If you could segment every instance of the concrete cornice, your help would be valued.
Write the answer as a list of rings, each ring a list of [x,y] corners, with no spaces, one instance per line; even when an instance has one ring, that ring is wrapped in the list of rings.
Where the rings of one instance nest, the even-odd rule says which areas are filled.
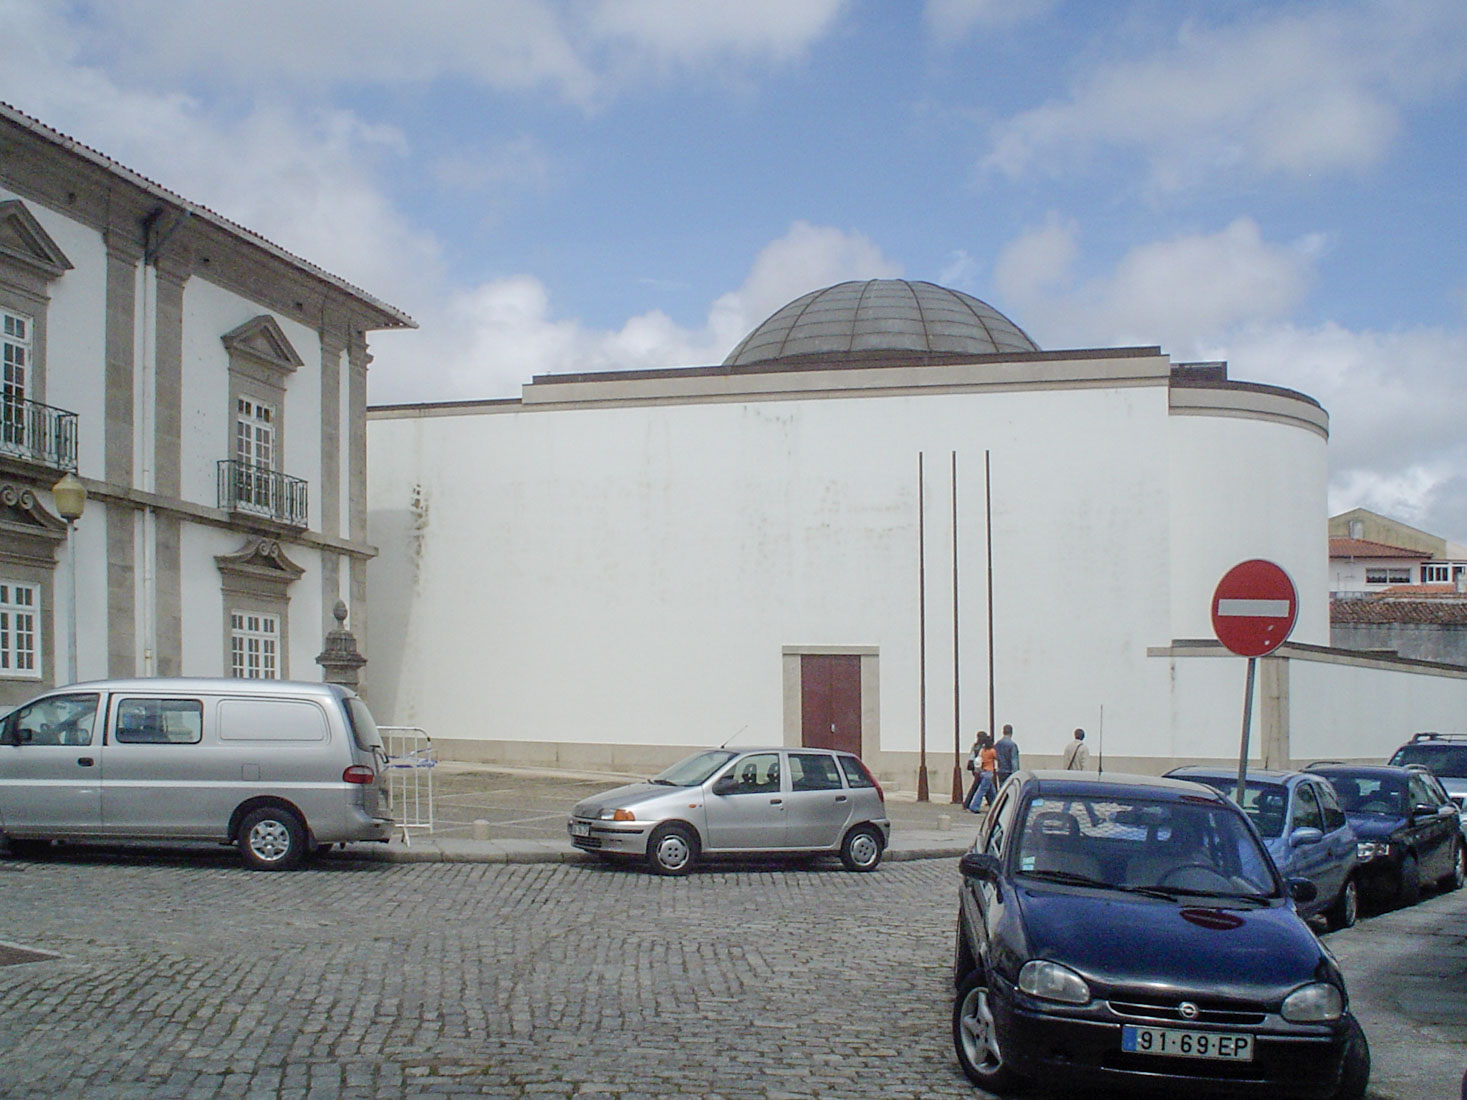
[[[1329,414],[1314,401],[1302,394],[1282,388],[1239,382],[1225,382],[1208,385],[1198,384],[1172,385],[1169,394],[1170,413],[1179,416],[1217,416],[1269,421],[1305,428],[1328,440],[1329,430]]]

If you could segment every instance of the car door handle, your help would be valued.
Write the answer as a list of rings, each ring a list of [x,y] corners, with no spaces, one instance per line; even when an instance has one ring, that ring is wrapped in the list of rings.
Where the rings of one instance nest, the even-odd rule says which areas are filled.
[[[840,803],[847,801],[847,796],[840,795],[835,798],[835,802]]]
[[[77,762],[79,766],[86,767],[94,766],[94,759],[91,757],[84,756],[78,758]]]
[[[770,800],[770,805],[778,805],[782,804],[782,798],[774,798]]]

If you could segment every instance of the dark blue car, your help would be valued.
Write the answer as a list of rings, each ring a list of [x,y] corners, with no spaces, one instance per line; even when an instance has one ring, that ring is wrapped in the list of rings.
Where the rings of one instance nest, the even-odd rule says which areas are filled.
[[[972,1082],[1000,1093],[1033,1081],[1074,1093],[1092,1087],[1165,1089],[1169,1094],[1281,1095],[1360,1100],[1368,1083],[1370,1050],[1348,1007],[1347,990],[1335,962],[1294,909],[1294,899],[1313,899],[1314,885],[1300,878],[1286,884],[1238,805],[1207,786],[1161,778],[1064,772],[1021,772],[1004,788],[961,866],[952,1029],[957,1058]]]
[[[1314,901],[1297,905],[1301,914],[1307,917],[1322,914],[1329,930],[1353,926],[1359,909],[1358,840],[1332,786],[1323,776],[1291,770],[1252,769],[1248,771],[1242,807],[1264,840],[1264,844],[1285,878],[1303,877],[1313,882],[1318,893]],[[1206,766],[1187,766],[1172,770],[1166,775],[1206,784],[1230,796],[1236,792],[1236,770]]]
[[[1459,827],[1458,808],[1433,774],[1421,767],[1320,763],[1307,769],[1329,781],[1336,790],[1357,838],[1362,882],[1375,898],[1412,906],[1419,898],[1423,883],[1435,883],[1444,889],[1460,888],[1467,873],[1467,849]]]

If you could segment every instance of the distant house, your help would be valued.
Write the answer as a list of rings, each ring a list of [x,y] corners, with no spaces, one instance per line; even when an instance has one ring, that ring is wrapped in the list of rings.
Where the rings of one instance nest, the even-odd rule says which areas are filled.
[[[1364,509],[1356,509],[1330,519],[1330,646],[1346,649],[1394,653],[1402,657],[1467,666],[1467,548]]]
[[[321,679],[316,660],[338,599],[347,602],[357,634],[366,626],[366,589],[365,416],[368,331],[415,325],[406,314],[10,107],[0,104],[0,625],[0,705],[14,703],[71,678],[170,674]],[[87,494],[74,525],[53,490],[68,473]]]

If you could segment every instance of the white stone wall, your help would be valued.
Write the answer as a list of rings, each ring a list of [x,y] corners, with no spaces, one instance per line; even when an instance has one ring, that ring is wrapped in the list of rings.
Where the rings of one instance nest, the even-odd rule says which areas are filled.
[[[369,420],[369,536],[382,552],[370,567],[374,614],[372,699],[384,722],[425,726],[434,737],[486,741],[705,746],[748,726],[747,741],[785,741],[779,657],[783,646],[869,646],[878,650],[881,752],[914,754],[919,744],[917,453],[926,452],[928,752],[953,746],[951,452],[958,452],[961,742],[988,723],[983,451],[992,455],[996,724],[1011,722],[1030,757],[1058,754],[1076,724],[1096,729],[1103,709],[1107,753],[1160,758],[1200,740],[1225,742],[1234,719],[1184,726],[1165,661],[1146,656],[1186,630],[1208,638],[1210,593],[1226,568],[1249,555],[1279,559],[1309,598],[1300,626],[1306,639],[1327,642],[1323,436],[1304,427],[1229,416],[1170,417],[1165,382],[1152,384],[589,408],[503,406],[463,415]],[[1274,467],[1285,471],[1275,492],[1260,502],[1250,490]],[[1209,715],[1220,708],[1227,689],[1209,685]]]

